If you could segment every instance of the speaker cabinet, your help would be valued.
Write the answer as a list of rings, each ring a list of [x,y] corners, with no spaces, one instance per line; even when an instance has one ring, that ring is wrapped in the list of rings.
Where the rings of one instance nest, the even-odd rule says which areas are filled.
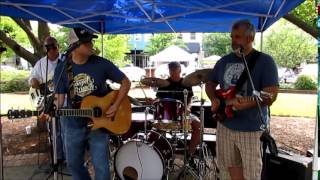
[[[295,154],[291,155],[283,154],[279,153],[278,156],[273,156],[268,153],[267,154],[267,159],[264,165],[266,165],[266,171],[263,176],[262,180],[311,180],[312,178],[312,158],[310,157],[306,157]]]

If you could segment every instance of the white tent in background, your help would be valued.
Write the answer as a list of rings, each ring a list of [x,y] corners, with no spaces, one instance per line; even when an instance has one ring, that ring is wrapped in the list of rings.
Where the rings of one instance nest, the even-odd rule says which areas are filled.
[[[217,55],[213,55],[205,58],[202,59],[205,61],[212,61],[216,62],[222,57]]]
[[[181,62],[188,62],[193,61],[195,60],[194,56],[183,49],[174,45],[171,45],[157,54],[152,56],[150,56],[150,61],[158,65],[158,64],[162,64],[174,61]]]
[[[218,60],[220,60],[221,56],[215,55],[213,55],[202,59],[199,63],[200,63],[202,68],[211,68],[215,65]]]

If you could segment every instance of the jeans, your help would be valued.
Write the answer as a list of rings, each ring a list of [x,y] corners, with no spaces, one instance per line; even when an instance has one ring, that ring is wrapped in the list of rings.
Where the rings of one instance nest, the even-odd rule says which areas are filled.
[[[87,128],[88,119],[76,117],[68,117],[64,120],[65,130],[65,139],[66,155],[67,163],[68,167],[71,172],[73,179],[78,180],[87,180],[91,179],[87,169],[84,165],[85,161],[84,157],[86,148],[89,148],[90,153],[92,162],[95,172],[95,180],[107,180],[111,179],[110,177],[109,162],[109,145],[108,147],[109,138],[107,134],[101,130],[91,130]]]

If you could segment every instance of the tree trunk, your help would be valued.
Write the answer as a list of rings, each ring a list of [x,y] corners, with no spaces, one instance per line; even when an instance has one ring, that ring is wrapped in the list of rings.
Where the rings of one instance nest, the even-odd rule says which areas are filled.
[[[288,14],[283,17],[284,18],[290,22],[294,24],[312,36],[317,39],[317,28],[315,28],[309,25],[300,19],[295,16],[291,14]]]
[[[25,59],[34,66],[34,65],[36,62],[40,57],[37,56],[31,53],[27,50],[21,46],[15,41],[8,37],[4,31],[0,30],[0,40],[2,41],[10,48],[19,56]]]
[[[45,56],[46,52],[45,47],[44,49],[43,43],[46,37],[50,35],[50,31],[47,23],[43,22],[39,22],[38,25],[38,37],[32,32],[32,28],[29,20],[25,20],[20,18],[12,18],[26,33],[31,44],[34,50],[34,53],[32,53],[27,50],[21,46],[14,40],[12,38],[8,37],[4,31],[0,30],[0,39],[19,56],[23,58],[29,62],[33,66],[34,66],[37,60],[44,56]]]

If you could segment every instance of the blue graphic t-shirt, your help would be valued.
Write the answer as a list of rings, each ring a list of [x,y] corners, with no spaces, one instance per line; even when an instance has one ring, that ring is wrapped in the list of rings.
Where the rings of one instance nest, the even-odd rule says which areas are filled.
[[[90,95],[94,95],[100,97],[104,96],[110,91],[106,85],[106,80],[109,79],[115,82],[120,83],[125,76],[113,63],[101,57],[95,56],[90,56],[87,62],[84,64],[79,65],[72,62],[72,67],[74,82],[74,92],[75,96],[74,97],[75,101],[79,102],[86,96]],[[57,94],[64,94],[68,93],[69,87],[69,81],[67,77],[67,72],[66,67],[63,72],[61,80],[58,85],[56,91]],[[64,63],[60,63],[57,67],[54,74],[54,83],[57,84],[58,79],[59,75],[63,69]],[[68,103],[68,107],[72,107],[69,101]]]
[[[244,65],[242,59],[238,57],[233,53],[231,53],[223,57],[217,62],[212,71],[209,77],[209,80],[218,83],[220,86],[220,88],[226,90],[231,86],[235,86],[238,80],[244,69]],[[256,90],[260,91],[264,88],[270,86],[278,86],[278,74],[276,65],[272,57],[266,54],[261,53],[254,67],[251,71],[252,79]],[[261,123],[259,115],[258,107],[247,109],[234,112],[234,118],[224,120],[222,124],[231,129],[241,131],[256,131],[260,130]],[[250,84],[247,80],[244,84],[239,92],[237,92],[237,96],[252,96],[252,88]],[[262,106],[263,117],[263,121],[266,122],[268,121],[268,110],[267,106]],[[246,59],[249,59],[252,54],[251,52],[250,54],[246,56]]]

